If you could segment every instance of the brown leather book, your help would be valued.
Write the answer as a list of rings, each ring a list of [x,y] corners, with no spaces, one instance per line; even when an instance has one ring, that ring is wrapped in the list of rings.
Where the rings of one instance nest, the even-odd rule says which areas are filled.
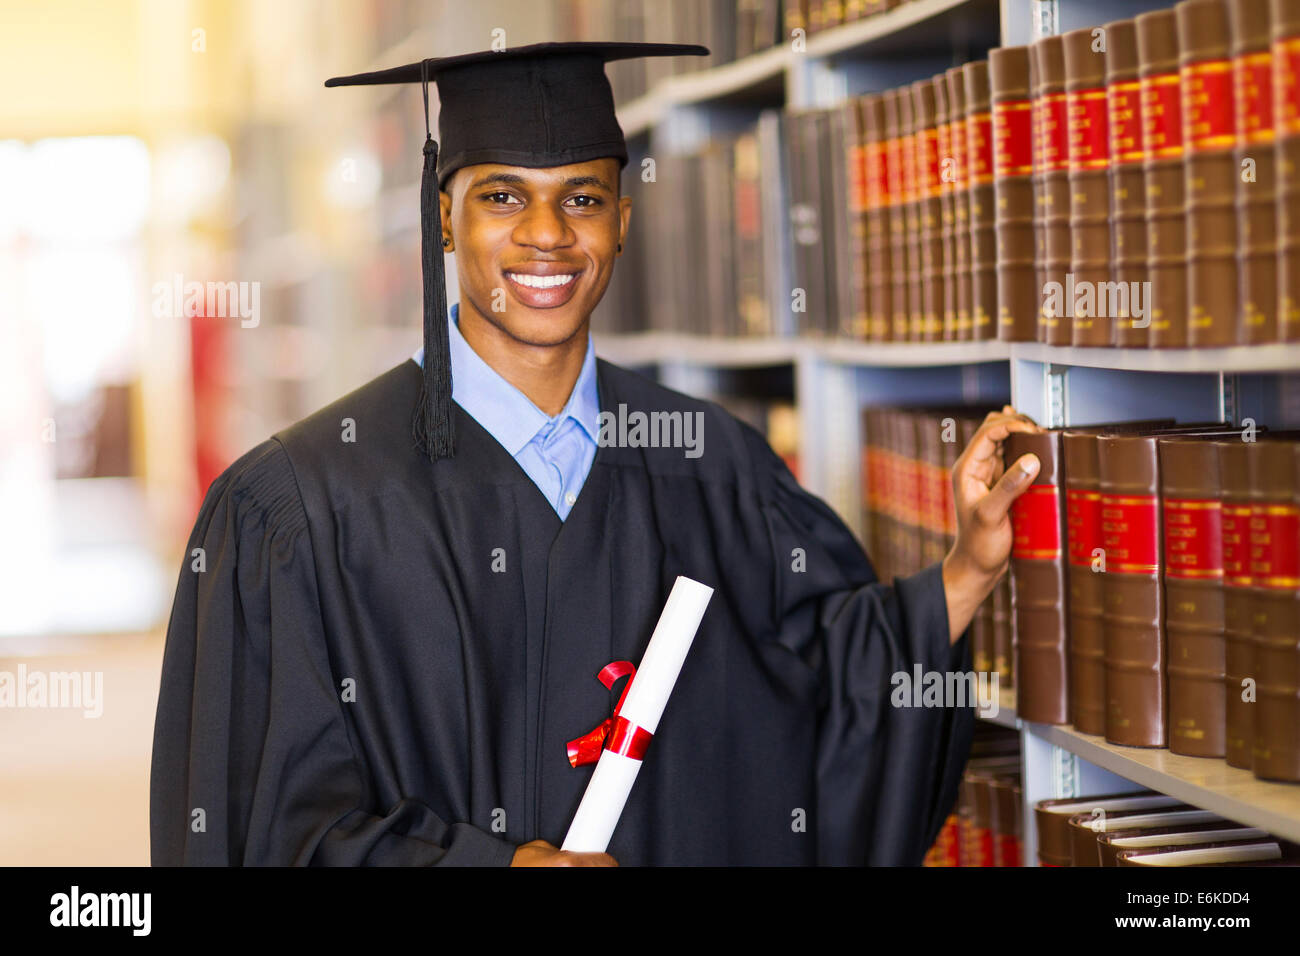
[[[842,234],[845,241],[845,253],[842,259],[847,267],[847,275],[840,278],[844,294],[840,304],[840,329],[851,338],[859,341],[868,339],[868,306],[867,193],[865,128],[860,97],[851,97],[844,102],[839,112],[839,126],[842,132],[845,163],[844,179],[848,194],[849,210],[847,221],[840,217]]]
[[[1266,840],[1246,843],[1230,843],[1226,845],[1211,847],[1202,846],[1189,849],[1175,848],[1164,850],[1125,850],[1117,853],[1117,866],[1190,867],[1197,866],[1258,865],[1266,861],[1280,861],[1284,857],[1279,842]]]
[[[998,339],[996,204],[994,190],[993,135],[988,61],[980,60],[965,64],[962,68],[967,109],[966,143],[969,192],[969,207],[972,340]]]
[[[1029,85],[1028,46],[996,48],[988,53],[993,121],[994,188],[996,203],[998,338],[1005,341],[1035,341],[1039,306],[1038,293],[1035,286],[1031,129],[1031,102]]]
[[[1014,772],[994,774],[990,785],[993,837],[993,865],[997,867],[1018,867],[1023,865],[1023,791],[1020,773],[1018,768]]]
[[[994,795],[992,785],[994,778],[1000,774],[1019,774],[1019,755],[1001,757],[972,758],[964,771],[959,802],[959,814],[962,818],[960,858],[962,867],[991,867],[995,865]]]
[[[1300,440],[1263,436],[1248,445],[1247,457],[1251,486],[1250,551],[1252,630],[1257,700],[1255,704],[1252,768],[1257,778],[1300,782]]]
[[[1270,17],[1272,24],[1272,37],[1274,112],[1276,144],[1274,154],[1277,187],[1278,287],[1278,338],[1282,341],[1300,341],[1300,7],[1291,0],[1270,0]]]
[[[1148,344],[1153,347],[1181,347],[1187,344],[1187,291],[1183,165],[1183,134],[1176,17],[1172,9],[1143,13],[1134,19],[1137,38],[1143,131],[1145,197],[1146,201],[1148,280],[1151,284],[1148,308],[1150,322]]]
[[[1213,822],[1226,823],[1222,818],[1211,812],[1197,809],[1187,805],[1179,805],[1178,807],[1156,812],[1141,810],[1119,811],[1100,813],[1088,812],[1069,816],[1068,825],[1071,847],[1071,865],[1075,867],[1098,867],[1102,866],[1097,839],[1101,834],[1124,827],[1158,826],[1162,824],[1180,821],[1185,824]]]
[[[885,145],[884,94],[872,94],[861,99],[865,131],[867,206],[867,227],[866,240],[868,261],[867,278],[868,337],[874,341],[889,341],[891,328],[891,246],[889,226],[890,206],[888,155]]]
[[[1110,139],[1110,163],[1109,167],[1113,281],[1126,285],[1130,291],[1129,308],[1115,319],[1116,345],[1143,348],[1148,342],[1149,303],[1143,295],[1140,310],[1132,300],[1134,290],[1143,293],[1147,288],[1147,241],[1141,105],[1136,30],[1132,19],[1105,24],[1108,132]]]
[[[1039,292],[1039,308],[1036,320],[1036,339],[1041,342],[1045,341],[1046,329],[1041,291],[1045,287],[1046,253],[1045,209],[1043,203],[1043,189],[1042,114],[1043,100],[1038,62],[1038,42],[1030,45],[1029,52],[1030,91],[1031,105],[1030,113],[1031,177],[1033,203],[1035,287]]]
[[[891,296],[892,341],[906,341],[908,329],[908,278],[911,271],[909,233],[912,224],[908,210],[912,163],[911,132],[911,94],[905,89],[886,91],[884,98],[886,125],[886,150],[891,202],[889,219],[890,227],[892,283]]]
[[[900,127],[904,134],[903,149],[903,185],[907,231],[907,320],[905,340],[919,342],[923,323],[923,276],[921,224],[921,204],[924,169],[918,161],[918,141],[923,143],[926,117],[918,113],[915,91],[911,85],[900,89]]]
[[[1039,162],[1042,180],[1038,199],[1042,206],[1043,241],[1041,279],[1037,290],[1043,342],[1056,345],[1069,345],[1072,341],[1072,326],[1063,309],[1049,308],[1044,292],[1050,282],[1058,283],[1064,290],[1071,264],[1071,235],[1070,218],[1071,196],[1069,177],[1069,123],[1063,43],[1061,36],[1048,36],[1036,42],[1033,49],[1039,88]]]
[[[909,415],[915,430],[918,453],[919,497],[918,511],[921,530],[921,544],[920,565],[924,567],[943,560],[947,552],[946,524],[944,515],[945,501],[943,490],[947,477],[944,472],[944,449],[942,416],[936,413],[922,412]]]
[[[938,108],[935,83],[930,79],[914,81],[911,88],[917,132],[914,139],[920,262],[920,320],[918,325],[914,311],[908,337],[917,341],[939,341],[942,334],[942,302],[943,290],[940,182],[938,140]]]
[[[1234,163],[1238,171],[1235,186],[1239,241],[1238,260],[1239,340],[1249,345],[1277,340],[1277,242],[1276,221],[1277,185],[1275,154],[1271,28],[1268,4],[1265,0],[1229,0],[1236,137]]]
[[[1222,497],[1221,559],[1224,570],[1225,695],[1225,760],[1231,766],[1250,770],[1252,763],[1251,753],[1254,740],[1254,702],[1243,698],[1244,682],[1255,674],[1251,616],[1254,599],[1251,590],[1250,559],[1250,541],[1251,489],[1248,458],[1250,445],[1238,438],[1214,442],[1218,454]]]
[[[1214,442],[1162,437],[1158,442],[1161,483],[1164,552],[1163,577],[1167,654],[1169,749],[1174,753],[1203,757],[1223,757],[1225,746],[1225,655],[1222,544],[1222,490],[1219,469],[1219,451]]]
[[[1035,804],[1034,813],[1037,838],[1037,850],[1040,866],[1070,866],[1072,861],[1072,847],[1068,822],[1071,816],[1082,813],[1091,814],[1096,810],[1108,813],[1135,810],[1154,811],[1182,805],[1180,801],[1170,796],[1142,790],[1116,794],[1040,800]]]
[[[1017,717],[1037,723],[1063,724],[1068,721],[1066,626],[1067,600],[1064,554],[1066,535],[1060,429],[1034,434],[1013,433],[1004,441],[1003,456],[1008,468],[1027,452],[1037,456],[1042,466],[1033,484],[1014,502],[1011,512],[1013,535],[1010,575],[1014,665],[1017,687]]]
[[[1219,821],[1195,825],[1173,825],[1142,829],[1124,829],[1096,835],[1101,867],[1113,867],[1118,865],[1118,853],[1123,850],[1146,851],[1181,848],[1185,849],[1212,843],[1219,845],[1268,839],[1268,833],[1260,829]]]
[[[953,340],[967,340],[971,338],[971,295],[969,209],[970,203],[966,140],[967,110],[962,69],[954,66],[945,73],[948,94],[949,121],[949,140],[952,163],[952,181],[948,184],[952,218],[952,225],[948,258],[952,283],[950,295],[954,310]]]
[[[1111,248],[1109,186],[1109,147],[1104,44],[1100,47],[1091,27],[1068,32],[1062,36],[1066,73],[1069,158],[1071,253],[1071,279],[1062,296],[1072,323],[1072,341],[1075,346],[1107,346],[1113,344],[1114,321],[1122,306],[1127,308],[1127,287],[1111,287]]]
[[[1179,41],[1184,137],[1189,346],[1225,346],[1238,341],[1237,238],[1236,190],[1240,171],[1235,158],[1236,137],[1232,64],[1226,0],[1183,0],[1175,6]]]
[[[1013,637],[1011,606],[1010,576],[1004,573],[992,593],[992,620],[995,668],[999,676],[999,681],[1002,688],[1011,689],[1015,688],[1016,678],[1013,662]]]
[[[946,74],[939,74],[932,79],[936,109],[936,139],[937,153],[935,189],[939,210],[938,242],[935,247],[935,268],[938,273],[938,289],[936,295],[936,309],[939,319],[939,328],[931,340],[956,341],[956,303],[953,267],[953,211],[951,117]]]

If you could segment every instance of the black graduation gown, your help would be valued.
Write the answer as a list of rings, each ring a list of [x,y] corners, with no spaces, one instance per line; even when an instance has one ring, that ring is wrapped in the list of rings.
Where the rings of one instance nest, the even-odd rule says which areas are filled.
[[[565,744],[607,718],[617,699],[595,677],[613,659],[639,661],[676,575],[687,575],[716,589],[609,849],[622,864],[918,864],[952,806],[973,730],[972,709],[891,708],[891,673],[971,668],[968,636],[951,646],[939,566],[889,585],[878,583],[860,546],[828,506],[802,490],[759,433],[710,403],[691,399],[601,360],[597,371],[602,410],[704,412],[702,456],[688,459],[681,450],[602,446],[569,517],[563,523],[513,457],[457,405],[457,457],[432,464],[413,447],[408,422],[421,385],[418,365],[408,361],[251,450],[214,481],[201,508],[180,577],[166,641],[151,772],[151,847],[153,864],[508,864],[518,844],[541,837],[559,846],[593,768],[569,766]]]

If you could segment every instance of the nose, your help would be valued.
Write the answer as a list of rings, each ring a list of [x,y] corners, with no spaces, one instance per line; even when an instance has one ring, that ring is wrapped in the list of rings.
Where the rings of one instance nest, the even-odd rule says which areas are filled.
[[[556,204],[548,202],[533,202],[527,207],[522,217],[518,220],[512,237],[517,244],[528,246],[541,250],[548,250],[567,247],[576,241],[576,235],[569,225],[562,211]]]

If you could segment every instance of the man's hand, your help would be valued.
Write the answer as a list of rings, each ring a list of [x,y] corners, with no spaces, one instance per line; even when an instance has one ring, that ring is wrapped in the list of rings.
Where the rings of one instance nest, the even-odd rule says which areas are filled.
[[[581,853],[561,850],[544,840],[536,840],[521,845],[517,848],[511,864],[512,867],[558,867],[573,866],[614,867],[619,865],[608,853]]]
[[[1012,530],[1008,512],[1015,499],[1029,487],[1042,466],[1035,455],[1026,454],[1004,470],[1001,454],[1002,443],[1011,432],[1038,433],[1043,429],[1008,405],[1002,411],[989,414],[953,468],[953,481],[958,528],[955,544],[943,562],[942,573],[952,642],[956,642],[969,625],[977,609],[1008,567],[1012,543]]]

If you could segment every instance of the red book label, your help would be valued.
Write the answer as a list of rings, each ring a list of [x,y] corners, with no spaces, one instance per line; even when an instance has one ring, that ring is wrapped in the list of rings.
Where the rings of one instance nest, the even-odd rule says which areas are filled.
[[[1182,129],[1180,99],[1180,82],[1178,73],[1166,73],[1140,79],[1143,147],[1145,159],[1150,160],[1179,157],[1182,153]]]
[[[1199,153],[1233,148],[1236,143],[1236,131],[1233,106],[1233,70],[1231,60],[1223,59],[1193,64],[1182,68],[1180,74],[1183,139],[1190,152]]]
[[[1068,546],[1068,557],[1070,564],[1083,567],[1091,567],[1095,550],[1103,547],[1101,520],[1101,496],[1099,492],[1089,491],[1067,490],[1066,495]]]
[[[1287,135],[1300,133],[1300,36],[1275,42],[1273,46],[1273,93],[1275,130],[1277,135]]]
[[[1222,561],[1225,585],[1229,587],[1249,587],[1252,583],[1249,564],[1249,543],[1251,509],[1249,505],[1234,505],[1224,504],[1221,509],[1222,517],[1221,537],[1222,547]]]
[[[936,137],[938,165],[937,171],[938,179],[936,186],[937,194],[948,194],[953,188],[953,159],[951,139],[951,124],[945,123],[936,127]]]
[[[994,866],[993,849],[993,836],[992,831],[986,828],[972,826],[970,830],[968,859],[966,865],[973,867],[990,867]]]
[[[1234,94],[1234,107],[1238,143],[1242,145],[1272,142],[1274,137],[1274,122],[1272,53],[1267,51],[1238,56],[1233,62]]]
[[[903,185],[902,146],[902,140],[896,137],[887,141],[885,145],[885,172],[887,187],[887,199],[889,206],[898,205],[904,201]]]
[[[1222,561],[1222,517],[1221,504],[1218,500],[1165,498],[1164,505],[1165,572],[1167,577],[1186,579],[1222,578],[1224,572]]]
[[[1300,589],[1300,508],[1290,504],[1252,504],[1250,523],[1249,565],[1253,586],[1274,589]]]
[[[1106,91],[1102,88],[1067,93],[1069,149],[1069,168],[1073,173],[1107,168],[1109,151]]]
[[[916,181],[916,199],[934,198],[940,194],[941,186],[939,167],[938,135],[936,128],[927,128],[914,137],[917,183]]]
[[[1013,532],[1012,556],[1019,559],[1042,560],[1055,560],[1061,556],[1059,517],[1059,488],[1054,484],[1035,484],[1018,497],[1012,505],[1010,514]]]
[[[1002,101],[993,104],[994,170],[995,179],[1030,174],[1033,170],[1031,141],[1031,102],[1027,100]]]
[[[889,203],[888,162],[888,152],[885,143],[876,142],[868,145],[866,154],[868,199],[869,209],[884,209]]]
[[[1159,570],[1159,522],[1156,497],[1152,495],[1117,495],[1102,493],[1102,531],[1107,573],[1153,574]]]
[[[973,114],[967,118],[966,133],[966,140],[968,167],[968,185],[977,186],[991,183],[993,179],[993,163],[991,114],[987,112]]]
[[[1069,166],[1069,128],[1068,101],[1065,93],[1056,93],[1039,97],[1038,160],[1041,170],[1046,173],[1067,170]]]
[[[1021,846],[1020,841],[1015,835],[997,834],[995,839],[994,852],[994,866],[1001,867],[1021,867]]]
[[[915,133],[900,137],[900,158],[902,171],[901,194],[902,202],[906,203],[914,201],[917,197],[917,173],[915,157]]]
[[[1144,158],[1140,101],[1140,82],[1133,80],[1110,84],[1107,89],[1109,148],[1111,161],[1117,165],[1123,165],[1139,162]]]
[[[952,189],[956,191],[966,190],[968,183],[968,175],[966,151],[966,124],[964,120],[955,120],[949,126],[951,156],[953,160],[954,181],[951,185]]]

